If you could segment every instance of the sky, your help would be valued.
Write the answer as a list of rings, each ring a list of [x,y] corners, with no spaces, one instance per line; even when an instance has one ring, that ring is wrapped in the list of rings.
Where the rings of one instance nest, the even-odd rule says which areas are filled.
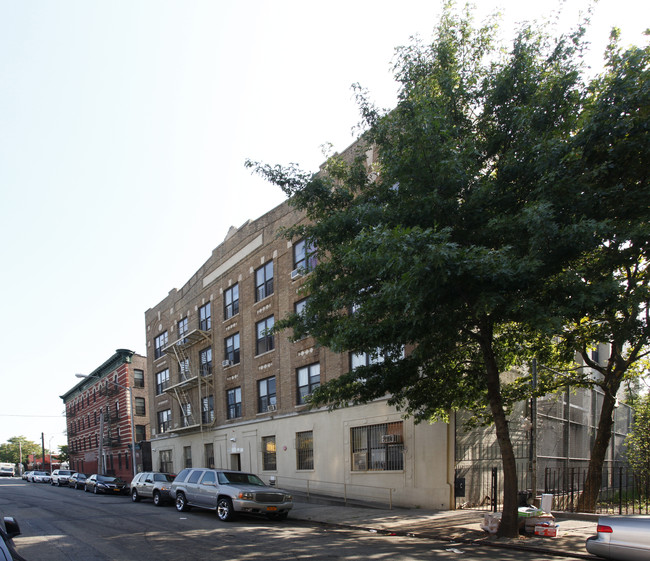
[[[320,3],[303,0],[76,0],[0,0],[0,294],[4,319],[0,324],[0,443],[20,435],[53,449],[66,442],[62,395],[78,382],[74,373],[90,373],[121,347],[146,356],[144,313],[174,289],[183,286],[225,238],[228,229],[260,216],[285,200],[281,191],[244,168],[246,158],[271,164],[296,163],[305,170],[316,171],[324,159],[321,147],[329,142],[338,152],[352,144],[359,115],[350,86],[360,83],[378,107],[393,107],[397,89],[390,70],[396,47],[408,44],[413,35],[429,40],[442,6],[439,1],[332,0]],[[612,25],[622,28],[624,43],[643,43],[641,31],[650,24],[650,4],[645,0],[601,0],[590,29],[596,67]],[[504,34],[511,33],[517,22],[547,16],[554,3],[477,0],[478,17],[502,8]],[[568,0],[560,22],[574,24],[583,1]]]

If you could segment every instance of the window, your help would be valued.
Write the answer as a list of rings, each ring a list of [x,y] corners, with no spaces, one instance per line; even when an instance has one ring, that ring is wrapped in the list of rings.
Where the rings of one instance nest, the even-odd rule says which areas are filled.
[[[201,376],[210,376],[212,373],[212,347],[207,347],[209,348],[204,349],[199,352],[200,369]]]
[[[315,246],[307,242],[304,239],[299,241],[293,246],[294,270],[304,274],[314,269],[317,263],[316,250]]]
[[[403,422],[397,422],[351,428],[351,439],[352,471],[388,471],[403,470]]]
[[[204,444],[204,453],[205,465],[209,468],[214,468],[214,447],[212,443]]]
[[[168,340],[168,332],[166,331],[155,338],[155,347],[154,358],[156,359],[160,358],[163,354],[163,349],[167,346]]]
[[[165,432],[171,428],[171,409],[166,409],[168,410],[161,411],[157,413],[158,426],[158,430],[159,434]]]
[[[186,343],[187,341],[186,337],[189,331],[188,326],[188,318],[186,317],[178,322],[177,327],[178,325],[178,338],[181,343]]]
[[[240,338],[239,333],[237,333],[225,339],[225,350],[224,359],[228,361],[232,364],[238,364],[240,361]]]
[[[367,366],[373,364],[379,364],[384,362],[384,357],[381,353],[374,356],[367,353],[350,353],[350,369],[352,370],[360,366]]]
[[[314,455],[313,446],[313,431],[297,432],[296,435],[296,468],[299,470],[309,470],[314,469],[314,463],[313,459]]]
[[[304,298],[294,304],[294,311],[296,315],[301,315],[304,313],[306,306],[308,298]]]
[[[214,397],[211,395],[202,398],[202,424],[209,424],[213,422],[215,417],[214,414]]]
[[[273,286],[273,261],[270,261],[255,271],[255,280],[256,290],[255,301],[257,302],[273,294],[274,289]]]
[[[191,446],[186,446],[183,448],[184,466],[186,468],[191,468],[192,466],[192,461]]]
[[[145,441],[146,439],[146,426],[144,425],[135,425],[136,438],[136,442]]]
[[[238,387],[227,391],[227,415],[228,419],[238,418],[242,416],[241,389],[241,387]]]
[[[144,375],[144,370],[134,369],[134,387],[137,387],[142,388],[145,386]],[[94,401],[96,401],[96,394],[95,397]]]
[[[239,313],[239,289],[238,284],[236,284],[224,291],[224,320],[228,319]]]
[[[275,436],[268,436],[266,437],[262,437],[262,450],[263,470],[268,471],[277,469],[276,454],[276,443]]]
[[[190,402],[180,405],[181,417],[181,422],[183,427],[188,427],[194,425],[192,414],[192,408]]]
[[[209,331],[211,328],[211,305],[209,301],[208,303],[203,306],[199,308],[199,330]]]
[[[169,368],[164,370],[156,374],[156,394],[159,395],[163,393],[165,389],[169,386],[170,377],[169,376]]]
[[[275,377],[270,377],[265,379],[258,381],[258,413],[264,413],[270,410],[268,409],[275,410],[277,404],[276,401],[276,382]]]
[[[179,381],[183,381],[187,380],[191,378],[189,360],[189,358],[183,358],[178,361],[179,369]]]
[[[297,404],[302,404],[306,403],[306,397],[310,395],[313,391],[315,389],[320,386],[320,363],[315,363],[304,367],[297,369],[297,388],[298,392],[297,399]]]
[[[135,414],[139,416],[143,416],[146,415],[145,402],[145,398],[140,397],[136,397],[135,400]]]
[[[174,473],[172,458],[172,450],[161,450],[159,455],[160,465],[160,471],[164,473]]]
[[[270,316],[256,324],[256,355],[258,355],[270,351],[274,349],[274,338],[271,330],[274,325],[274,317]]]

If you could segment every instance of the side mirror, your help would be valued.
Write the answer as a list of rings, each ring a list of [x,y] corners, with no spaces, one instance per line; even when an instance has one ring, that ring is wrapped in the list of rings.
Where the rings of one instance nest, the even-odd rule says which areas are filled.
[[[15,518],[10,516],[7,516],[3,519],[6,530],[7,536],[11,539],[21,534],[18,522]]]

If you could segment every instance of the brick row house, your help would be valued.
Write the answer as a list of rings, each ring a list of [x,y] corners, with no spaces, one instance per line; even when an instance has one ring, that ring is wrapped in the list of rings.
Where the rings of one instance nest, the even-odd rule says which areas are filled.
[[[147,463],[147,454],[142,452],[146,450],[149,437],[149,421],[146,368],[146,358],[127,349],[118,349],[111,357],[89,374],[83,376],[81,381],[61,396],[65,406],[70,464],[71,469],[90,474],[99,472],[116,475],[127,481],[133,478],[132,440],[136,441],[136,471],[142,471],[143,461]],[[132,427],[136,433],[132,439]]]
[[[145,312],[147,350],[148,400],[150,404],[152,468],[174,474],[186,467],[215,467],[250,470],[285,487],[416,506],[448,509],[453,503],[454,461],[453,424],[413,424],[382,399],[369,404],[328,412],[326,408],[309,410],[304,399],[320,384],[369,359],[364,355],[337,354],[316,345],[310,337],[292,343],[286,333],[271,335],[269,330],[279,318],[299,309],[307,296],[300,291],[315,257],[302,239],[290,242],[278,233],[302,218],[285,202],[258,219],[231,231],[210,257],[181,289],[172,289],[166,298]]]

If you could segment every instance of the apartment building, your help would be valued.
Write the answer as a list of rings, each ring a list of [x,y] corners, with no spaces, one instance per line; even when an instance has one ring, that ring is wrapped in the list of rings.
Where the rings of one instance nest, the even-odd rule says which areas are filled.
[[[289,241],[278,233],[302,218],[285,202],[256,220],[230,230],[225,239],[181,289],[172,289],[166,298],[145,312],[148,381],[153,469],[175,473],[188,466],[220,467],[253,471],[288,488],[385,501],[395,504],[448,509],[453,502],[454,427],[442,423],[414,425],[384,400],[331,412],[324,409],[310,410],[304,400],[316,386],[338,376],[367,357],[335,353],[316,345],[310,337],[291,343],[289,335],[268,333],[276,321],[302,306],[307,296],[301,289],[315,258],[303,240]]]
[[[132,440],[136,441],[136,471],[142,471],[142,456],[140,452],[140,443],[148,441],[150,436],[146,368],[146,358],[127,349],[117,349],[113,355],[91,373],[77,375],[82,380],[60,397],[65,405],[70,468],[87,474],[98,473],[113,474],[129,482],[133,476]],[[132,439],[132,428],[136,433]]]

